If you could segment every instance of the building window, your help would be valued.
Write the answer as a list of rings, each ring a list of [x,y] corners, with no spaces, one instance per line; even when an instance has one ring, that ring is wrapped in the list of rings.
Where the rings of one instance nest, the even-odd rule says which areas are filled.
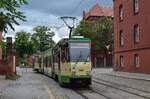
[[[124,67],[124,57],[122,56],[120,56],[120,67]]]
[[[124,34],[122,30],[120,32],[120,45],[121,47],[124,46]]]
[[[140,41],[140,32],[139,25],[137,24],[135,25],[134,26],[134,42],[137,43]]]
[[[119,10],[119,16],[121,22],[123,19],[124,12],[123,7],[123,5],[120,5]]]
[[[139,56],[140,55],[136,54],[134,56],[134,63],[135,67],[138,67],[136,68],[140,67],[140,61]]]
[[[139,12],[139,0],[133,0],[134,2],[134,12],[135,14]]]

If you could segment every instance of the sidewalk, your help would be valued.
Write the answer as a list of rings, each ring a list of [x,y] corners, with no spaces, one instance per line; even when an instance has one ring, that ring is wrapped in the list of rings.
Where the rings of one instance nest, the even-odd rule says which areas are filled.
[[[106,75],[120,77],[124,78],[133,79],[141,80],[150,81],[150,74],[135,73],[122,72],[118,71],[113,71],[113,69],[111,68],[95,68],[97,69],[93,69],[92,72],[93,75],[101,74],[105,74]]]
[[[7,86],[12,82],[11,80],[7,80],[6,81],[5,76],[1,76],[0,74],[0,92],[1,90],[2,89]]]
[[[55,97],[53,96],[49,87],[46,83],[45,80],[47,80],[43,78],[43,75],[37,74],[33,72],[31,72],[31,69],[27,69],[29,70],[22,68],[24,69],[19,69],[18,71],[21,76],[22,77],[17,80],[12,81],[10,80],[0,79],[0,99],[55,99]]]
[[[3,99],[1,97],[3,93],[3,90],[5,90],[5,88],[9,86],[11,82],[12,84],[12,81],[11,80],[7,80],[6,81],[5,76],[0,76],[0,99]]]

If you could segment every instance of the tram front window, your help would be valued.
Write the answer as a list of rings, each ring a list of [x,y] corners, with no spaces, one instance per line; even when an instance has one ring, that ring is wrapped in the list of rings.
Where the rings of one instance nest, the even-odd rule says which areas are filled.
[[[90,43],[71,43],[70,46],[70,60],[73,62],[89,62],[90,60]]]

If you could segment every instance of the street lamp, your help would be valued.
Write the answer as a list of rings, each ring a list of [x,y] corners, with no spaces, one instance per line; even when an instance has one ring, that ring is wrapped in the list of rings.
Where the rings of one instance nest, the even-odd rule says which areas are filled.
[[[107,45],[105,46],[107,50],[109,55],[111,54],[110,50],[109,52],[110,46],[111,45]],[[104,56],[104,66],[105,68],[107,64],[106,60],[107,62],[106,57],[107,56]]]
[[[107,45],[105,46],[108,51],[109,51],[110,47],[110,45]]]

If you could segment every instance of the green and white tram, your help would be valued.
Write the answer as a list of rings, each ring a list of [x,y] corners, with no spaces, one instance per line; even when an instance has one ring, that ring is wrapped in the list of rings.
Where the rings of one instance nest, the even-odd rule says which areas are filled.
[[[91,83],[91,76],[90,74],[92,69],[91,60],[91,40],[87,38],[81,37],[73,37],[69,39],[63,39],[59,42],[56,45],[53,49],[50,49],[44,52],[35,54],[33,60],[33,64],[34,70],[47,75],[57,80],[61,85],[66,84],[68,85],[74,83],[81,83],[86,85],[90,85]]]
[[[90,85],[91,83],[91,77],[90,73],[92,68],[91,61],[91,43],[90,39],[81,37],[75,37],[73,38],[67,39],[63,39],[53,48],[52,53],[53,56],[52,75],[53,78],[58,79],[59,83],[62,84],[80,83],[87,84],[85,85]]]

